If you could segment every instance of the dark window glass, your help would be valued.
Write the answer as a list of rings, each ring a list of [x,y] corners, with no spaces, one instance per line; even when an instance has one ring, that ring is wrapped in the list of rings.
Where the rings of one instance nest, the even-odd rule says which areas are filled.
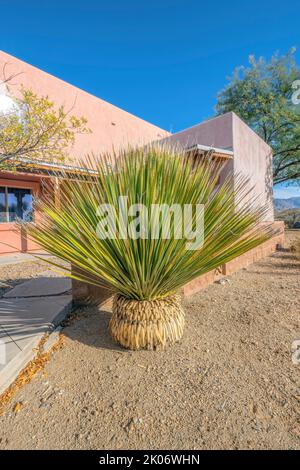
[[[24,221],[28,222],[32,221],[33,214],[32,203],[32,195],[30,190],[28,189],[1,187],[0,188],[0,223],[7,222],[14,222],[18,218]]]
[[[30,189],[8,188],[8,204],[9,222],[14,222],[18,218],[24,221],[32,221],[32,197]]]
[[[7,222],[6,204],[5,187],[0,187],[0,223],[3,222]]]

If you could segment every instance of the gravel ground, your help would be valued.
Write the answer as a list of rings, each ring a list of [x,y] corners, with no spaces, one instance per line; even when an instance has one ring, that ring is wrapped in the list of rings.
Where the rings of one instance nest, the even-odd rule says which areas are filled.
[[[35,260],[33,261],[24,261],[19,263],[8,265],[0,265],[0,298],[3,294],[17,285],[23,282],[36,277],[43,272],[52,268],[50,265],[44,261],[40,260]],[[54,257],[49,258],[54,261],[57,259]]]
[[[0,281],[0,297],[6,292],[17,285],[25,281],[35,277],[40,273],[44,271],[50,267],[42,261],[27,261],[21,263],[9,265],[1,266]]]
[[[65,346],[53,355],[43,372],[37,374],[28,385],[19,390],[0,418],[0,447],[4,449],[231,449],[300,449],[300,365],[293,365],[291,357],[291,345],[294,339],[300,339],[300,262],[293,253],[280,252],[233,275],[223,284],[214,284],[184,301],[187,322],[184,336],[181,342],[163,352],[132,352],[121,349],[111,341],[107,329],[110,314],[90,307],[76,311],[77,318],[64,328]],[[290,232],[289,238],[300,237],[299,232]]]

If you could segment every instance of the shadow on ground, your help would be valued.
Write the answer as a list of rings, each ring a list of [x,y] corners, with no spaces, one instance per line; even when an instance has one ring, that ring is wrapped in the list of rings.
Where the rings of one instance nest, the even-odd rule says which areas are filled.
[[[126,353],[131,352],[123,348],[122,348],[115,343],[111,337],[109,331],[109,321],[111,317],[111,312],[101,308],[93,304],[88,304],[84,307],[75,307],[70,318],[63,324],[64,327],[63,334],[73,340],[98,349],[108,349]]]
[[[102,309],[94,303],[90,301],[86,305],[74,307],[71,318],[65,322],[65,327],[63,333],[72,340],[80,342],[94,348],[114,350],[125,353],[131,352],[117,345],[110,336],[109,329],[109,321],[112,313],[107,309]],[[254,274],[262,277],[269,276],[287,276],[291,277],[299,276],[300,270],[300,263],[295,256],[288,251],[277,252],[269,261],[256,263],[258,269],[253,269],[254,264],[250,270],[243,270],[243,272],[251,277]],[[271,272],[263,268],[270,268],[272,266]],[[272,261],[274,258],[277,262]],[[72,327],[68,327],[69,323]],[[289,262],[294,260],[294,263]],[[201,295],[201,292],[196,295]]]
[[[5,294],[18,285],[33,279],[32,277],[27,277],[15,279],[10,279],[2,280],[0,274],[0,299],[2,298],[4,294]]]

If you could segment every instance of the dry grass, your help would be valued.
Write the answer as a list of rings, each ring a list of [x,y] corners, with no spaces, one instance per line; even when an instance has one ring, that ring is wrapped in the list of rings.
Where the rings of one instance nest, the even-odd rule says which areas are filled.
[[[48,338],[49,335],[45,335],[40,342],[37,348],[37,354],[35,358],[31,361],[28,364],[20,373],[16,379],[4,393],[0,395],[0,416],[3,414],[7,406],[10,402],[18,390],[22,388],[25,385],[29,383],[36,374],[45,368],[45,366],[55,351],[56,351],[62,348],[64,339],[61,334],[59,340],[48,352],[43,352],[43,346]],[[17,402],[12,410],[16,413],[18,413],[22,407],[22,402]]]

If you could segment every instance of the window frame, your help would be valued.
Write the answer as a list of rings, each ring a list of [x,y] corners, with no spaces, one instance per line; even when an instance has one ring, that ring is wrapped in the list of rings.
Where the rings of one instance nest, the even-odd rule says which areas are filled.
[[[7,220],[3,221],[0,220],[0,226],[2,227],[6,224],[7,224],[11,225],[17,223],[14,221],[10,221],[9,219],[8,198],[8,190],[11,189],[25,190],[29,191],[33,199],[34,197],[35,191],[33,187],[32,187],[27,186],[26,188],[24,184],[24,186],[14,185],[2,183],[1,179],[0,181],[0,187],[4,188],[5,192],[5,207],[6,219]],[[34,221],[34,215],[35,211],[33,209],[32,219],[29,223]]]

